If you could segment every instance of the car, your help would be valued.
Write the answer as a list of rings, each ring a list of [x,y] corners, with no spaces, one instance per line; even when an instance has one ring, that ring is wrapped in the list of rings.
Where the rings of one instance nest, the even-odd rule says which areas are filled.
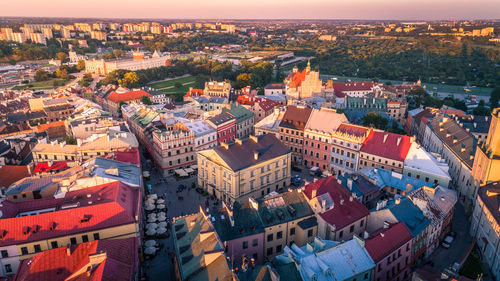
[[[293,171],[298,172],[302,172],[302,169],[296,166],[293,166],[292,164],[291,168]]]
[[[295,186],[300,186],[302,181],[303,180],[299,177],[296,177],[292,179],[292,184]]]
[[[454,240],[454,239],[451,235],[447,235],[449,236],[446,236],[442,243],[443,248],[449,249],[450,248],[452,243]]]

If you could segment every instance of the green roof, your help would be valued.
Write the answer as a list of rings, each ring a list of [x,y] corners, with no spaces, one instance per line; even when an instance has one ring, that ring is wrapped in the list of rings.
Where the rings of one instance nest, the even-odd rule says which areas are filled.
[[[224,207],[219,208],[211,212],[212,218],[212,223],[222,241],[227,241],[264,232],[258,212],[248,202],[242,205],[238,203],[234,203],[233,208],[233,215],[234,227],[231,223],[229,215],[227,211]]]
[[[258,199],[259,209],[259,215],[265,227],[280,224],[308,216],[313,215],[314,213],[305,198],[304,194],[296,190],[290,191],[276,195]]]
[[[224,108],[223,107],[222,112],[227,112],[234,116],[236,119],[237,123],[240,123],[253,117],[254,116],[253,112],[252,112],[243,106],[238,104],[239,103],[233,103],[230,105],[230,109]]]
[[[346,107],[349,108],[367,108],[382,109],[386,109],[387,107],[387,99],[375,98],[351,97],[347,96],[346,99]]]

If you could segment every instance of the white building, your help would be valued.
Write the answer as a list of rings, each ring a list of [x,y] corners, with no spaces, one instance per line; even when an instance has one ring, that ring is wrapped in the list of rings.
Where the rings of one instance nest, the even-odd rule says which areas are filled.
[[[448,173],[449,168],[447,163],[441,159],[437,159],[415,142],[410,147],[404,163],[403,174],[411,177],[429,182],[448,188],[451,181],[451,177]]]
[[[182,119],[182,121],[186,127],[190,130],[194,132],[195,140],[194,139],[195,144],[194,149],[198,151],[215,147],[217,146],[217,131],[204,120],[194,120]]]

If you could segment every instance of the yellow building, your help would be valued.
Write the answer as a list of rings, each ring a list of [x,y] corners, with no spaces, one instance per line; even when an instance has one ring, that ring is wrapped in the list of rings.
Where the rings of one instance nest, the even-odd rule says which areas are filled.
[[[299,72],[297,67],[293,68],[292,72],[284,81],[286,91],[285,92],[287,97],[294,99],[305,99],[320,95],[323,93],[322,81],[319,77],[319,72],[315,71],[311,71],[310,62],[308,62],[307,67],[301,72]]]
[[[492,118],[487,138],[485,142],[478,142],[478,146],[476,150],[475,159],[472,170],[472,174],[476,186],[482,186],[489,183],[500,180],[500,123],[499,118],[500,112],[500,108],[495,108],[492,113]]]
[[[284,145],[273,135],[269,134],[260,136],[252,136],[247,140],[243,141],[236,139],[235,143],[231,144],[222,143],[222,146],[215,148],[197,152],[198,166],[198,184],[210,194],[229,203],[247,201],[249,197],[258,198],[268,194],[273,191],[277,191],[290,185],[291,165],[291,153],[288,148]]]
[[[141,221],[141,194],[139,189],[135,189],[117,181],[112,183],[66,193],[64,198],[39,200],[34,201],[28,206],[22,203],[15,203],[7,200],[3,202],[1,209],[3,214],[0,225],[0,278],[16,273],[21,261],[30,258],[41,251],[103,239],[114,239],[134,237],[140,237]]]

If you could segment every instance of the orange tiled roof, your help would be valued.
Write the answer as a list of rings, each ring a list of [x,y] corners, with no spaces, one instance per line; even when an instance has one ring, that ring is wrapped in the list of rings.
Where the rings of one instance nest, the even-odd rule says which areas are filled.
[[[142,90],[132,90],[134,91],[129,91],[124,93],[120,93],[115,91],[111,93],[108,97],[108,100],[113,101],[111,102],[117,103],[135,100],[142,98],[144,96],[151,97],[152,95]]]
[[[56,121],[58,122],[54,122],[38,125],[37,128],[38,132],[43,132],[49,128],[56,127],[64,127],[65,125],[64,121]]]

